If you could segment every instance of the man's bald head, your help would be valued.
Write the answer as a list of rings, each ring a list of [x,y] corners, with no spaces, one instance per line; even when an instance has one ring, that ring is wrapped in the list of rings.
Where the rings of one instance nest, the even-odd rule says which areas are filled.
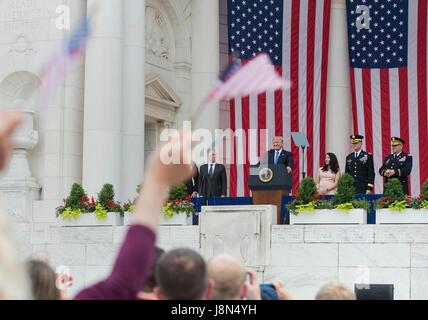
[[[212,258],[208,263],[208,277],[214,281],[214,288],[212,298],[214,300],[226,300],[241,299],[246,276],[246,269],[241,264],[239,260],[232,256],[226,254],[222,254]]]

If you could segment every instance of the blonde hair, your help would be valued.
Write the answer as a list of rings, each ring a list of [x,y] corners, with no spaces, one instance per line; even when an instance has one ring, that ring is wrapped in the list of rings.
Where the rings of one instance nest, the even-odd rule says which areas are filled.
[[[341,283],[337,282],[330,282],[322,287],[315,297],[315,300],[356,300],[355,294],[348,288]]]
[[[226,254],[222,254],[212,258],[208,263],[208,277],[214,281],[213,293],[211,299],[214,300],[228,300],[239,299],[246,277],[246,269],[241,264],[239,260],[232,256]]]
[[[0,300],[22,300],[31,299],[31,292],[29,279],[26,270],[24,262],[20,258],[18,250],[13,237],[11,228],[4,213],[0,211]]]

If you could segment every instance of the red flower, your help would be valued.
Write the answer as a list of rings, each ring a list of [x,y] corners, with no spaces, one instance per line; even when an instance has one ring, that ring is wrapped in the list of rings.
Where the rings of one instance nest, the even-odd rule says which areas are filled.
[[[93,195],[91,198],[91,204],[94,205],[95,205],[95,201]]]
[[[115,209],[117,206],[115,202],[109,199],[106,201],[107,206],[111,209]]]
[[[191,197],[189,194],[186,199],[188,203],[189,202],[191,201]]]
[[[177,197],[175,200],[175,204],[176,204],[180,201],[179,200]]]

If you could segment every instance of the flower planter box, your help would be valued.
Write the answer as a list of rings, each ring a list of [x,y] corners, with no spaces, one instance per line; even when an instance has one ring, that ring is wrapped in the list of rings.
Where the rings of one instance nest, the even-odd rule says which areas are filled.
[[[376,224],[428,224],[428,209],[406,209],[400,212],[396,211],[392,211],[389,209],[376,209]]]
[[[160,220],[160,225],[181,225],[179,226],[192,225],[193,223],[193,219],[192,215],[188,217],[186,213],[176,213],[170,218],[165,217],[162,213]]]
[[[119,226],[123,225],[123,219],[119,213],[107,213],[107,220],[99,220],[95,214],[91,213],[86,213],[80,215],[76,220],[72,219],[68,220],[65,220],[60,217],[60,224],[65,227],[88,226]]]
[[[367,211],[363,209],[353,209],[346,212],[342,210],[334,209],[320,209],[310,212],[302,212],[297,215],[290,213],[290,225],[301,224],[363,224],[367,224]]]
[[[123,224],[125,226],[129,226],[131,223],[133,219],[134,215],[133,213],[126,212],[124,213]]]

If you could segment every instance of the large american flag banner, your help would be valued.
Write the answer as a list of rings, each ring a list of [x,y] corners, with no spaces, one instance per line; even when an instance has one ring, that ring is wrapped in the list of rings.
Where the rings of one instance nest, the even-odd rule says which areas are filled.
[[[366,136],[365,148],[374,155],[374,162],[376,173],[382,164],[384,157],[391,153],[390,136],[398,136],[407,141],[403,150],[413,156],[413,167],[410,179],[411,195],[418,195],[422,185],[428,177],[427,76],[427,22],[428,0],[347,0],[347,7],[349,46],[354,131]],[[383,193],[383,180],[378,175],[375,181],[375,193]]]
[[[300,173],[305,165],[307,175],[313,176],[323,160],[325,149],[326,98],[328,54],[331,0],[228,0],[229,54],[234,55],[238,54],[244,63],[261,52],[268,53],[278,73],[293,83],[291,89],[268,92],[256,96],[238,97],[230,101],[230,121],[232,131],[237,132],[234,145],[234,161],[230,168],[230,196],[247,196],[251,193],[248,188],[248,177],[250,170],[250,148],[256,148],[257,155],[263,157],[275,135],[284,137],[284,149],[292,151],[295,164],[293,172],[293,190],[298,187]],[[303,162],[299,155],[299,149],[291,142],[291,132],[304,132],[307,136],[310,146]],[[248,129],[256,129],[265,141],[254,144],[253,140],[249,143]]]

